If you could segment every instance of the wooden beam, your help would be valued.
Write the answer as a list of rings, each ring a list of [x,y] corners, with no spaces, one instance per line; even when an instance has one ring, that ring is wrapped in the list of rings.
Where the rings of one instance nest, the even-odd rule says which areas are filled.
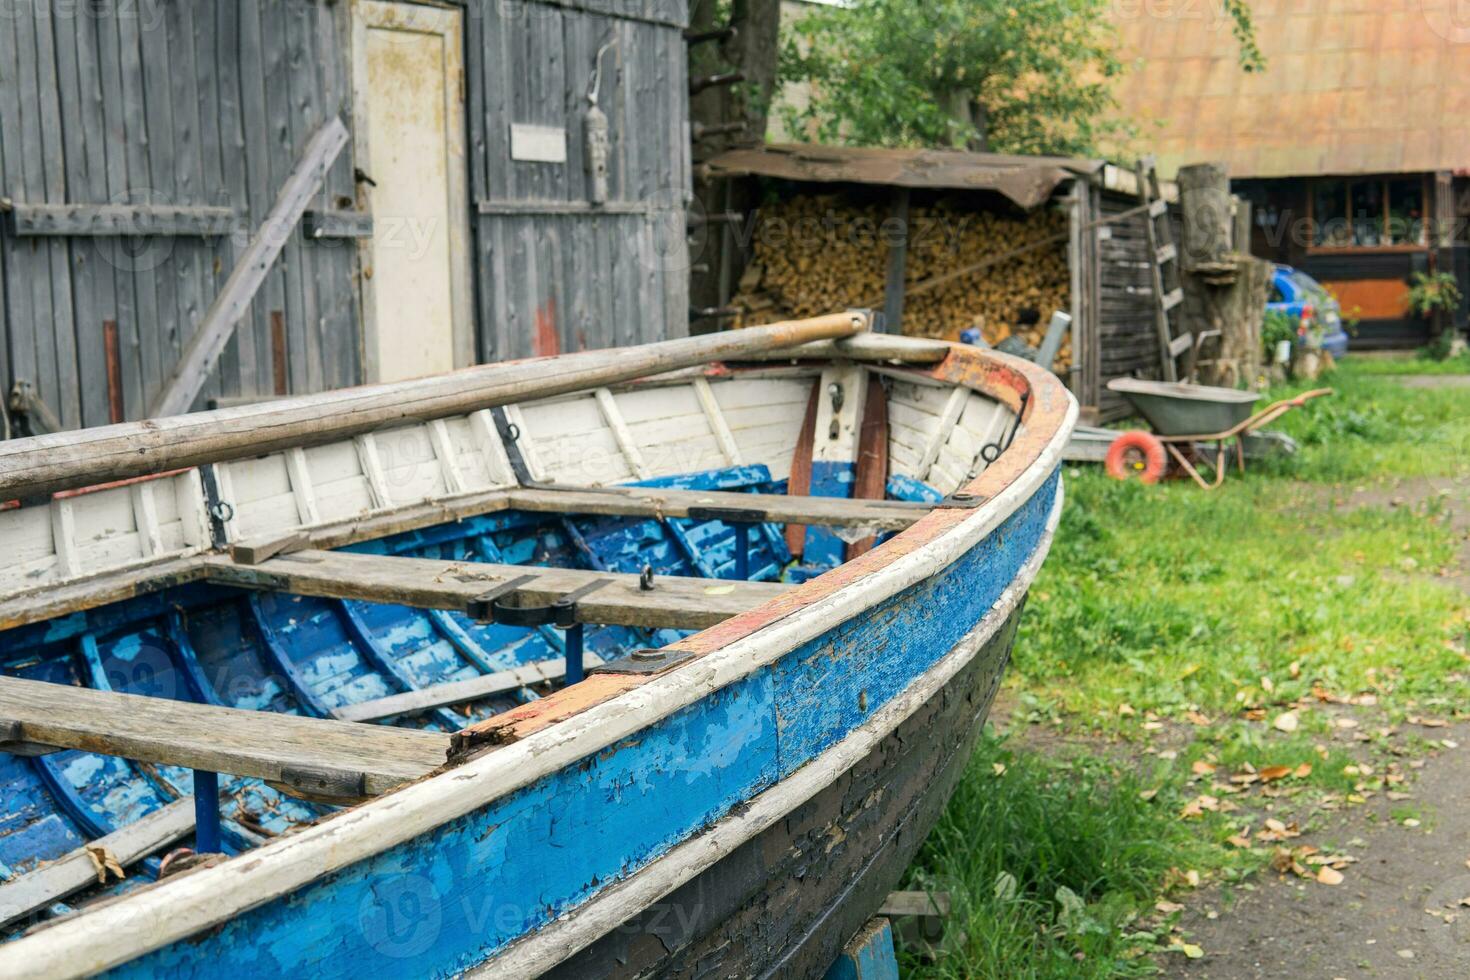
[[[899,502],[724,492],[625,487],[589,490],[567,487],[537,488],[506,490],[510,508],[523,511],[656,518],[718,518],[721,512],[745,514],[748,523],[777,523],[892,531],[905,530],[932,510],[930,505]]]
[[[336,239],[369,238],[373,236],[373,219],[371,215],[360,212],[344,210],[307,210],[303,216],[303,231],[309,239]]]
[[[0,884],[0,928],[48,907],[87,887],[98,883],[99,873],[94,854],[110,856],[123,868],[186,837],[194,828],[194,797],[184,797],[169,804],[114,832],[76,849],[36,869]]]
[[[200,580],[203,570],[197,557],[167,560],[141,569],[125,569],[57,586],[46,586],[0,600],[0,631],[50,619],[159,591]]]
[[[842,314],[631,347],[586,351],[562,356],[480,366],[430,378],[361,387],[183,416],[13,440],[0,444],[0,500],[25,498],[159,472],[335,442],[404,422],[470,414],[481,409],[626,382],[656,374],[852,334],[867,329],[866,315]]]
[[[19,237],[40,236],[188,236],[211,237],[228,234],[234,230],[237,214],[231,207],[136,206],[105,204],[32,204],[16,202],[11,205],[14,234]]]
[[[334,710],[333,716],[342,721],[367,722],[419,714],[432,709],[466,703],[524,688],[565,678],[565,659],[556,659],[525,664],[519,667],[455,682],[434,685],[417,690],[350,705]],[[604,662],[596,654],[584,653],[584,663],[589,669]]]
[[[578,602],[578,622],[648,628],[705,629],[787,592],[787,585],[659,576],[650,591],[640,589],[639,576],[566,569],[491,564],[331,552],[308,551],[272,559],[255,566],[236,565],[221,555],[204,559],[206,578],[218,584],[314,596],[397,604],[418,608],[468,611],[474,600],[513,579],[534,575],[535,579],[517,591],[517,600],[527,605],[548,605],[595,582],[608,583]]]
[[[226,282],[186,346],[175,369],[152,404],[150,414],[155,417],[177,415],[188,411],[275,261],[350,136],[340,118],[333,116],[314,134],[280,190],[269,214],[237,261]]]
[[[0,676],[0,719],[19,723],[25,741],[116,756],[137,761],[258,778],[317,799],[357,800],[374,796],[433,771],[445,762],[450,738],[444,734],[218,707]]]

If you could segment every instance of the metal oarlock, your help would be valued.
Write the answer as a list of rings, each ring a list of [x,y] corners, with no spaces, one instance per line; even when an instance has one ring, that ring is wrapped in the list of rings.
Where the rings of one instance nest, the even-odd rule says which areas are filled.
[[[516,594],[538,578],[534,575],[524,575],[507,581],[472,600],[467,607],[467,614],[478,621],[530,628],[550,625],[565,631],[565,676],[568,686],[582,681],[585,676],[585,629],[578,613],[578,604],[580,600],[611,583],[612,579],[599,579],[569,593],[548,605],[525,605],[516,601]]]

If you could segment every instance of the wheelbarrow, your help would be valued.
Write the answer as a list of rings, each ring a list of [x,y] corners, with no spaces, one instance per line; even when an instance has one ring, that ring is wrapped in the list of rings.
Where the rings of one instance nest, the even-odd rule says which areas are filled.
[[[1319,389],[1273,403],[1267,409],[1251,414],[1260,394],[1224,388],[1123,378],[1109,382],[1108,389],[1122,395],[1150,425],[1154,432],[1135,430],[1121,433],[1110,445],[1105,461],[1106,471],[1113,479],[1137,479],[1149,485],[1158,482],[1167,472],[1171,461],[1207,491],[1222,485],[1227,470],[1226,453],[1233,447],[1239,472],[1245,472],[1244,437],[1272,423],[1281,416],[1315,398],[1333,394],[1333,389]],[[1214,443],[1213,481],[1208,483],[1194,463],[1195,445]]]

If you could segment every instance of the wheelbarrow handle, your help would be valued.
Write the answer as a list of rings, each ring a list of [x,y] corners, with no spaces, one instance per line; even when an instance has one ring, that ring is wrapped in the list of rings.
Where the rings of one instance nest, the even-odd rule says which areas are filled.
[[[1315,398],[1334,395],[1336,390],[1329,388],[1324,388],[1306,392],[1288,401],[1292,407],[1298,408],[1302,407],[1306,402]]]

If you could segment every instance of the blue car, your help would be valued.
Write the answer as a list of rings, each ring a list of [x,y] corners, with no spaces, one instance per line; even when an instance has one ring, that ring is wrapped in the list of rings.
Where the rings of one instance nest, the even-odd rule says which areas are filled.
[[[1322,332],[1322,347],[1336,358],[1345,357],[1349,346],[1349,338],[1343,326],[1339,304],[1321,284],[1301,271],[1285,265],[1275,265],[1267,306],[1268,311],[1283,311],[1298,324],[1298,343],[1302,342],[1309,330],[1316,328]]]

